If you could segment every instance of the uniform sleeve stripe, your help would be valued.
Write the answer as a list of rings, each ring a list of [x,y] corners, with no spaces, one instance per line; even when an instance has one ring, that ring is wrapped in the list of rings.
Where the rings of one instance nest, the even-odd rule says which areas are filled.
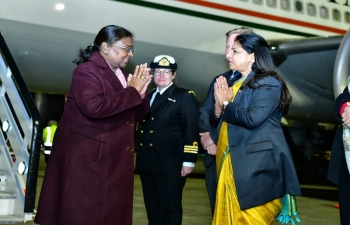
[[[189,148],[198,149],[198,146],[195,146],[185,145],[184,148]]]
[[[186,145],[184,147],[184,152],[187,153],[192,153],[197,154],[198,152],[198,146],[194,146]]]
[[[197,154],[199,152],[197,151],[185,151],[187,150],[183,151],[186,153],[190,153]]]

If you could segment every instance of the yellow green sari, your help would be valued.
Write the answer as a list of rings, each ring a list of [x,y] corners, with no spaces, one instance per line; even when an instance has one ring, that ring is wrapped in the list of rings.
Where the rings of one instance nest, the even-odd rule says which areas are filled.
[[[217,144],[216,163],[217,167],[218,181],[215,211],[212,225],[231,225],[235,224],[246,225],[257,225],[255,224],[271,225],[276,223],[276,218],[281,211],[282,207],[281,200],[279,198],[265,204],[244,210],[241,210],[239,205],[234,178],[234,172],[232,166],[228,140],[227,123],[223,122],[220,129],[219,139]],[[236,81],[232,88],[233,96],[235,96],[244,80],[242,77],[240,80]]]

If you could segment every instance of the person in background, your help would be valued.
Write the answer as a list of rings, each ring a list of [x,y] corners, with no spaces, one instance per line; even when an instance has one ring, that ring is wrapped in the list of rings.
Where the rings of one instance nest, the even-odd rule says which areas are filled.
[[[186,180],[186,176],[191,173],[195,165],[198,151],[198,140],[199,138],[197,125],[198,111],[198,104],[194,92],[190,90],[177,87],[172,83],[177,75],[176,71],[177,64],[172,56],[166,55],[159,55],[154,58],[150,65],[153,71],[155,84],[157,88],[149,94],[151,108],[148,114],[140,123],[141,127],[140,141],[136,156],[136,170],[140,176],[149,225],[180,225],[182,222],[182,193]]]
[[[343,139],[343,125],[340,125],[338,129],[334,138],[332,148],[330,161],[328,170],[328,174],[327,178],[332,182],[338,186],[338,194],[339,204],[336,204],[335,207],[339,208],[341,225],[350,225],[350,177],[349,172],[346,161],[345,154]],[[335,117],[338,122],[345,125],[350,128],[350,96],[349,91],[347,86],[343,92],[336,98],[335,109]]]
[[[48,122],[48,126],[45,127],[43,131],[43,142],[44,150],[45,162],[48,163],[48,160],[51,152],[52,144],[55,132],[57,128],[57,121],[55,120],[51,120]]]
[[[214,95],[214,84],[219,75],[213,79],[211,84],[208,90],[207,96],[205,101],[202,105],[199,111],[199,115],[198,124],[199,130],[201,137],[201,143],[205,151],[205,154],[203,163],[205,167],[206,188],[207,188],[212,215],[214,214],[215,203],[217,183],[216,168],[215,160],[216,144],[213,140],[217,140],[218,132],[216,128],[219,121],[217,118],[209,115],[214,114],[214,106],[215,102]],[[230,52],[236,36],[242,33],[254,33],[252,29],[244,27],[240,27],[229,31],[226,34],[226,46],[225,55],[228,63],[230,63],[231,59],[227,57],[227,53]],[[242,76],[239,72],[230,69],[221,75],[227,79],[230,88],[234,82]],[[210,118],[214,118],[214,121],[210,121]]]
[[[149,110],[149,99],[146,93],[147,88],[152,78],[146,64],[137,65],[133,74],[126,75],[123,69],[134,54],[135,50],[132,33],[121,26],[110,25],[102,28],[98,33],[92,45],[80,50],[79,56],[74,62],[78,65],[73,73],[70,91],[67,95],[64,111],[55,135],[49,162],[47,166],[41,191],[35,223],[46,225],[75,225],[79,224],[90,225],[102,224],[107,225],[121,224],[126,225],[132,225],[134,166],[134,123],[142,119]]]
[[[214,84],[215,112],[212,116],[221,119],[218,127],[219,133],[216,152],[216,164],[218,179],[218,183],[213,225],[221,224],[275,224],[276,219],[289,222],[292,215],[296,215],[296,220],[300,221],[297,215],[296,208],[282,210],[282,199],[288,201],[283,207],[296,204],[294,195],[301,195],[299,183],[290,151],[282,130],[281,123],[282,115],[287,113],[292,100],[285,82],[276,70],[266,40],[257,34],[240,34],[236,38],[232,47],[227,56],[230,60],[230,69],[240,72],[242,77],[233,84],[232,88],[229,87],[225,77],[219,76]]]

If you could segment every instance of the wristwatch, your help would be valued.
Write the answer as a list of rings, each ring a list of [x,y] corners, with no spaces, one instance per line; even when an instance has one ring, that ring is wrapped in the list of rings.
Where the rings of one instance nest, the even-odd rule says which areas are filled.
[[[223,103],[223,107],[222,105],[223,109],[225,109],[225,108],[229,103],[229,101],[225,100]]]

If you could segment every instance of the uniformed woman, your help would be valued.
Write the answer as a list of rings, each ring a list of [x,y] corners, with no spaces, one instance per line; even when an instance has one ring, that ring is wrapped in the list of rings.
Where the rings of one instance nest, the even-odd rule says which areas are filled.
[[[172,83],[176,75],[177,64],[172,56],[165,55],[159,55],[154,58],[150,65],[153,71],[154,79],[157,88],[149,94],[151,108],[148,114],[141,123],[141,130],[140,143],[137,150],[136,165],[136,169],[140,175],[147,214],[150,225],[180,225],[182,220],[182,193],[185,183],[187,175],[191,173],[195,164],[197,156],[198,148],[197,140],[199,139],[198,134],[197,122],[198,116],[198,104],[194,92],[190,90],[177,87]]]

